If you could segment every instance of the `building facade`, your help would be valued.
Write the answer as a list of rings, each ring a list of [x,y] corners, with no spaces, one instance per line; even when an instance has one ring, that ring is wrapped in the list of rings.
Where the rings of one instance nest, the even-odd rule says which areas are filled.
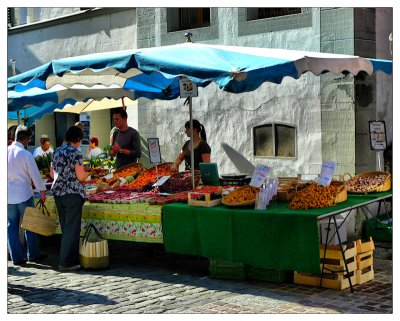
[[[16,60],[16,73],[23,72],[53,59],[99,52],[169,45],[186,41],[184,34],[189,31],[193,34],[192,41],[201,43],[276,48],[346,54],[392,60],[389,41],[393,18],[392,8],[13,8],[9,11],[8,58]],[[372,120],[385,120],[389,145],[392,141],[392,92],[392,76],[379,73],[372,76],[349,76],[326,74],[318,76],[308,73],[297,80],[285,78],[280,85],[266,83],[252,93],[232,94],[223,92],[213,84],[199,90],[199,96],[193,99],[193,116],[205,126],[212,151],[211,161],[217,163],[221,174],[235,172],[235,168],[221,147],[222,142],[228,143],[254,164],[261,163],[271,166],[273,174],[279,176],[294,176],[298,174],[313,177],[319,174],[323,160],[334,160],[337,165],[336,175],[377,169],[382,160],[370,148],[368,122]],[[183,98],[170,101],[151,101],[143,98],[127,108],[129,125],[137,128],[144,138],[159,137],[163,160],[174,161],[185,140],[184,123],[190,118]],[[58,143],[65,129],[77,119],[76,115],[62,115],[56,113],[36,122],[36,131],[44,131]],[[100,146],[107,144],[111,123],[109,111],[98,111],[80,117],[90,117],[90,135],[100,136]]]

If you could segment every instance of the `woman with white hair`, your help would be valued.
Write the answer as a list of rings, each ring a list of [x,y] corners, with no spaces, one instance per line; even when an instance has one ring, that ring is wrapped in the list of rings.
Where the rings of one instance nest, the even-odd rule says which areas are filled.
[[[51,143],[49,138],[46,134],[42,135],[41,136],[40,142],[41,146],[39,146],[34,150],[33,155],[36,159],[37,156],[49,155],[47,154],[52,153],[55,151],[51,148]]]

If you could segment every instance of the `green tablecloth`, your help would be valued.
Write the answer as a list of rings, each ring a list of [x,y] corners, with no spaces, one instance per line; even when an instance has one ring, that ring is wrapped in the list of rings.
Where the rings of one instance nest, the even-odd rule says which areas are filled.
[[[171,204],[163,206],[162,220],[164,243],[167,252],[202,256],[212,258],[244,263],[259,267],[314,273],[320,273],[319,258],[318,217],[341,210],[345,211],[382,196],[392,195],[389,193],[378,193],[368,195],[349,195],[347,201],[330,208],[306,210],[289,210],[286,202],[271,202],[267,209],[262,211],[249,208],[230,208],[223,206],[218,206],[210,208],[192,207],[185,204]]]

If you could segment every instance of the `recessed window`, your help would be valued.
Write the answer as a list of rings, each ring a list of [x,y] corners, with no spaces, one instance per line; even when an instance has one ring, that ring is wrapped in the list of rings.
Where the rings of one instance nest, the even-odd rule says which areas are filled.
[[[264,124],[266,125],[257,126],[253,128],[254,147],[254,156],[269,157],[295,157],[296,153],[295,152],[295,141],[296,134],[295,127],[287,125],[279,124]]]
[[[182,30],[201,28],[210,26],[210,8],[167,8],[167,31],[170,32]]]
[[[276,17],[289,15],[301,13],[301,8],[247,8],[247,21],[261,19]]]

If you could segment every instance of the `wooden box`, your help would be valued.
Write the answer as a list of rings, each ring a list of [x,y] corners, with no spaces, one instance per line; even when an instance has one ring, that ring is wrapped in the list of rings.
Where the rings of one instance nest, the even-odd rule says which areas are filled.
[[[362,239],[356,240],[357,250],[358,255],[360,253],[361,253],[373,251],[375,248],[374,243],[372,237],[369,237],[369,240],[360,240]]]
[[[350,283],[349,278],[350,278],[352,285],[356,285],[356,279],[357,263],[356,259],[357,255],[357,249],[355,241],[342,245],[345,257],[344,259],[339,245],[328,245],[326,251],[324,259],[324,253],[325,245],[320,243],[320,265],[322,273],[322,287],[339,290],[343,290],[350,287]],[[320,286],[321,274],[314,274],[294,272],[294,283],[315,286]],[[349,273],[347,275],[345,264],[346,262]]]
[[[356,273],[356,281],[358,285],[364,284],[365,283],[374,279],[374,270],[372,265],[371,265],[367,267],[366,268],[357,270]]]
[[[367,267],[373,265],[373,251],[368,251],[370,252],[361,253],[357,255],[357,268],[358,270],[362,270]]]
[[[333,273],[327,274],[323,273],[322,282],[321,287],[339,290],[343,290],[349,288],[350,286],[349,278],[346,276],[345,278],[341,277]],[[294,283],[297,284],[307,285],[314,286],[320,286],[320,275],[315,274],[311,274],[301,273],[294,271]],[[350,278],[352,285],[356,285],[356,276],[355,271],[348,273],[350,274]]]
[[[222,203],[222,198],[211,200],[211,195],[210,193],[196,192],[189,192],[188,195],[188,205],[190,206],[207,207],[211,207],[219,205]],[[202,200],[192,199],[192,195],[203,195],[205,196],[205,200]]]

